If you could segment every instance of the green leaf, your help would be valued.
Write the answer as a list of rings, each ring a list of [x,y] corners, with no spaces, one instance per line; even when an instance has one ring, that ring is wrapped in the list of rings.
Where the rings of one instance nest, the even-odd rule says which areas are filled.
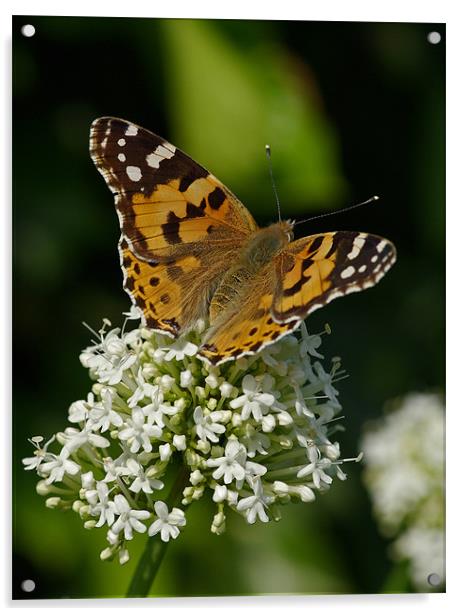
[[[265,144],[271,144],[273,154],[273,167],[285,217],[294,212],[332,205],[343,197],[345,185],[340,169],[339,148],[332,126],[324,114],[310,70],[265,35],[247,45],[228,35],[215,22],[190,20],[165,20],[161,26],[166,51],[167,69],[168,107],[176,143],[231,187],[234,192],[240,190],[255,212],[275,219],[276,211],[265,156]]]

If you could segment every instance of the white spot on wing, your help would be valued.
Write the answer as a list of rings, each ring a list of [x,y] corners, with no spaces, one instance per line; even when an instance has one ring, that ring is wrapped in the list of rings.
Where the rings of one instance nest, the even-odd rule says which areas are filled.
[[[132,124],[130,124],[127,128],[125,132],[125,135],[128,136],[133,136],[137,135],[138,131],[138,127]]]
[[[341,278],[348,278],[354,274],[356,270],[355,269],[353,266],[350,266],[346,268],[340,273]]]
[[[174,154],[176,150],[176,147],[171,144],[167,142],[165,142],[164,141],[163,146],[169,150]]]
[[[386,240],[382,240],[377,244],[376,248],[379,253],[383,250],[387,243],[387,241]]]
[[[352,250],[351,251],[347,256],[349,260],[355,259],[359,254],[365,242],[365,234],[360,234],[355,238],[354,238]]]
[[[135,166],[129,166],[127,167],[126,168],[126,172],[128,176],[132,181],[136,182],[140,180],[142,176],[142,174],[140,168]]]
[[[378,260],[378,256],[376,255],[375,255],[371,258],[371,262],[374,263]]]
[[[360,273],[364,273],[366,271],[367,267],[366,265],[363,265],[359,267],[358,272]]]
[[[122,147],[125,146],[126,142],[127,141],[123,138],[120,138],[117,143],[118,143],[118,145]]]
[[[159,168],[160,163],[163,159],[163,157],[158,155],[154,152],[153,152],[146,156],[146,161],[149,166],[153,168]]]
[[[170,159],[174,156],[175,152],[175,147],[165,143],[162,145],[158,145],[154,152],[150,153],[146,158],[147,163],[150,167],[158,169],[161,161],[166,159]],[[169,148],[166,146],[170,146]]]

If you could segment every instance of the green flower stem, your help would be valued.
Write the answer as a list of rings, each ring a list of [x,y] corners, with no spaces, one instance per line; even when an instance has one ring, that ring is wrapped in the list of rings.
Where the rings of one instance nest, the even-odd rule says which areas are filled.
[[[127,592],[127,597],[143,597],[147,596],[159,569],[169,543],[162,541],[160,534],[148,538],[145,548],[140,558]],[[179,471],[166,502],[169,509],[176,506],[180,502],[184,488],[188,482],[189,474],[189,469],[183,465]]]

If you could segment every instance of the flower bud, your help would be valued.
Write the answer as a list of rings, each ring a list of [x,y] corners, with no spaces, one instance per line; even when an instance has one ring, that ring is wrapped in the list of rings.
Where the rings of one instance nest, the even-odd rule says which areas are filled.
[[[175,448],[179,451],[184,451],[186,448],[186,436],[184,435],[174,435],[173,440],[173,444]]]
[[[211,532],[218,535],[222,534],[225,531],[226,527],[226,518],[223,512],[221,511],[214,516],[211,527]]]
[[[46,498],[45,504],[47,508],[54,509],[60,508],[62,505],[62,499],[59,497],[51,497],[47,499]]]

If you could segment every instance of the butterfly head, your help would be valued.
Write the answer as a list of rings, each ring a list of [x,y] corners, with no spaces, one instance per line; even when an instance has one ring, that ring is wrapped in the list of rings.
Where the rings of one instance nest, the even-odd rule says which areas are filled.
[[[288,220],[286,221],[282,221],[279,223],[282,227],[287,237],[289,243],[293,241],[294,239],[294,230],[295,222],[297,221],[292,220]]]

